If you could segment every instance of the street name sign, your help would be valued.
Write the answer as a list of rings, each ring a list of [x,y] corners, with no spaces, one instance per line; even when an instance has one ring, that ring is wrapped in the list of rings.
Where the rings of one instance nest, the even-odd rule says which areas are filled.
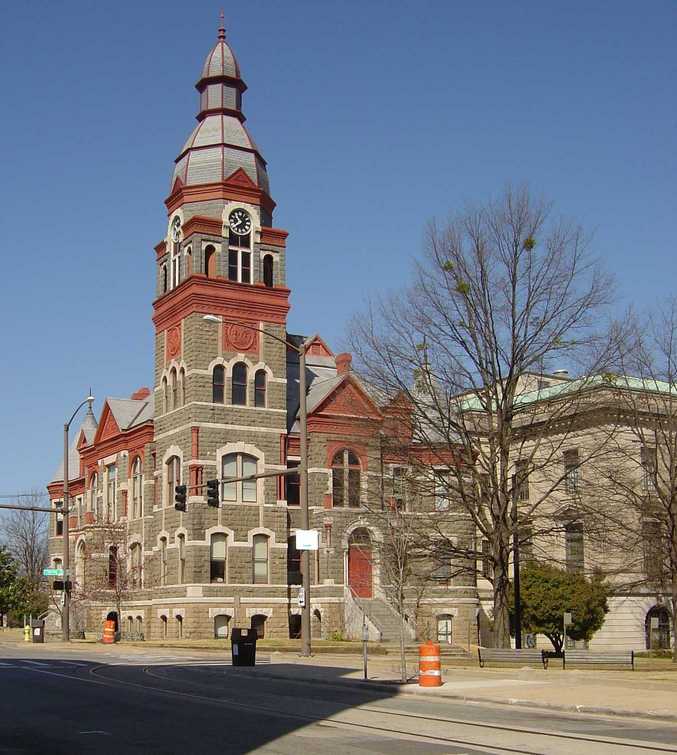
[[[63,577],[64,573],[63,569],[55,568],[47,568],[42,571],[43,576],[50,577]]]

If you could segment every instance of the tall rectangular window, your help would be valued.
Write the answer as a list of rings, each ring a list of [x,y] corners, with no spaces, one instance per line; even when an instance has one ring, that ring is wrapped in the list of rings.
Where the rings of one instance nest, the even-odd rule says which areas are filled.
[[[300,503],[300,483],[299,474],[293,474],[285,476],[286,494],[287,505],[292,506],[298,506]],[[300,462],[296,461],[288,461],[287,466],[288,469],[293,469],[298,468]]]
[[[255,535],[253,538],[253,580],[255,584],[266,584],[269,582],[268,567],[268,538],[264,535]]]
[[[657,471],[657,451],[655,447],[642,446],[641,451],[642,480],[643,490],[648,493],[652,493],[656,491]]]
[[[393,496],[395,505],[398,510],[405,510],[407,501],[407,490],[406,467],[394,467],[392,480]]]
[[[63,513],[58,513],[63,511],[63,501],[55,501],[54,505],[57,510],[55,517],[55,536],[63,536],[63,521],[64,517]]]
[[[582,573],[584,570],[584,535],[582,522],[570,522],[565,525],[565,547],[566,571],[574,573]]]
[[[529,469],[527,460],[517,460],[515,463],[515,473],[513,477],[513,487],[515,496],[518,501],[529,501]]]
[[[211,536],[210,551],[210,582],[214,582],[221,583],[225,582],[226,574],[226,550],[227,542],[225,533],[216,533]]]
[[[571,495],[576,495],[579,491],[579,454],[578,449],[569,449],[564,452],[564,481],[565,491]]]

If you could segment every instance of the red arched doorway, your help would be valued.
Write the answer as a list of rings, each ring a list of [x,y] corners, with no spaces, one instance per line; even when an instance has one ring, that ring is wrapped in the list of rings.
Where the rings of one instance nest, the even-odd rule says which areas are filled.
[[[355,596],[363,598],[373,598],[372,551],[372,545],[369,533],[365,528],[359,528],[352,533],[349,540],[348,555],[348,584]]]

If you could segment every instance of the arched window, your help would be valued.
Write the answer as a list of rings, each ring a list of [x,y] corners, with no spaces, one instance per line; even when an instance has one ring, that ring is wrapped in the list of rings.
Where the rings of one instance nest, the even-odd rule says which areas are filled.
[[[109,546],[108,563],[108,584],[109,588],[113,589],[117,586],[118,570],[118,550],[117,546]]]
[[[106,467],[106,515],[107,521],[115,521],[116,517],[117,482],[117,467],[114,463]]]
[[[230,616],[225,614],[221,614],[214,617],[214,638],[219,639],[226,639],[229,634],[229,628]]]
[[[168,385],[166,377],[163,376],[161,386],[162,384],[162,391],[163,409],[164,413],[168,412],[170,408],[169,405],[169,400]]]
[[[175,487],[181,483],[181,462],[179,456],[171,456],[166,463],[166,494],[165,507],[173,503],[175,492]]]
[[[162,617],[161,615],[161,629],[162,637],[163,639],[167,639],[168,633],[168,625],[167,616],[163,615]]]
[[[170,380],[171,402],[171,409],[175,409],[179,406],[178,401],[177,375],[175,368],[172,368],[170,372]]]
[[[183,618],[180,614],[176,616],[177,628],[177,638],[182,640],[183,636]]]
[[[161,270],[162,290],[163,294],[167,293],[168,289],[168,273],[166,264],[163,265]]]
[[[438,643],[451,645],[452,641],[453,615],[448,614],[437,615],[437,639]]]
[[[265,286],[270,288],[274,286],[273,267],[273,259],[272,255],[266,255],[263,259],[263,281]]]
[[[247,366],[242,362],[238,362],[233,366],[232,375],[232,380],[231,403],[234,405],[241,405],[243,406],[247,404]]]
[[[255,373],[255,407],[266,407],[266,384],[267,378],[266,371],[261,369]]]
[[[216,277],[216,263],[217,259],[215,247],[209,243],[204,250],[204,273],[207,277],[212,278]]]
[[[187,247],[184,252],[185,277],[189,277],[192,273],[192,247]]]
[[[185,552],[185,534],[179,534],[177,538],[178,556],[178,584],[183,584],[185,580],[186,553]]]
[[[143,639],[143,620],[142,616],[138,615],[136,618],[136,629],[138,637],[138,639]]]
[[[76,587],[82,589],[84,585],[85,575],[85,563],[86,555],[85,544],[84,542],[80,542],[77,547],[76,551],[75,568],[75,579]]]
[[[668,610],[665,606],[653,606],[647,613],[645,622],[646,642],[646,646],[647,650],[668,650],[671,648],[670,627],[670,614]]]
[[[258,639],[265,639],[265,625],[267,618],[265,615],[257,614],[252,617],[251,622],[251,628],[255,630],[257,635]]]
[[[186,377],[184,368],[182,367],[179,372],[179,398],[180,406],[183,406],[185,403],[185,383]]]
[[[222,479],[244,477],[257,474],[257,459],[249,454],[228,454],[222,457]],[[247,503],[257,503],[257,480],[243,480],[239,482],[222,482],[221,499],[228,502]]]
[[[96,519],[99,515],[97,503],[98,493],[98,476],[95,472],[90,479],[90,509]]]
[[[137,588],[141,587],[142,566],[142,551],[140,543],[134,543],[130,548],[130,583],[132,588]]]
[[[212,379],[212,403],[224,403],[225,393],[225,371],[223,365],[217,365],[213,368]]]
[[[360,507],[360,481],[361,469],[358,457],[354,452],[347,449],[342,449],[335,454],[332,463],[332,494],[334,507]]]
[[[268,554],[268,538],[266,535],[258,534],[253,536],[253,582],[256,584],[269,584]]]
[[[132,465],[132,518],[138,518],[142,516],[143,510],[143,480],[141,459],[137,456]]]
[[[210,582],[222,583],[226,581],[226,567],[227,539],[225,533],[215,533],[211,535],[210,544]]]
[[[166,585],[167,569],[167,540],[165,536],[160,539],[160,585]]]

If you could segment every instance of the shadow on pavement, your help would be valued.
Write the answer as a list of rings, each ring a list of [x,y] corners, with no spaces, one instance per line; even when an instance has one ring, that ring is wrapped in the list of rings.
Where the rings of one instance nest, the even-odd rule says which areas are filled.
[[[411,741],[391,739],[381,730],[352,732],[346,728],[318,727],[306,730],[312,724],[360,706],[392,697],[397,692],[344,682],[351,669],[322,667],[323,684],[270,677],[294,677],[300,670],[296,664],[268,664],[254,668],[217,665],[213,661],[164,664],[124,663],[75,659],[56,658],[0,658],[0,752],[65,754],[82,753],[177,753],[210,752],[247,753],[276,741],[275,752],[297,753],[301,742],[306,751],[338,752],[344,749],[340,743],[369,739],[371,751],[412,752],[422,747]],[[445,751],[427,743],[421,752]],[[374,747],[374,736],[383,738],[383,749]],[[285,739],[298,732],[303,736]]]

